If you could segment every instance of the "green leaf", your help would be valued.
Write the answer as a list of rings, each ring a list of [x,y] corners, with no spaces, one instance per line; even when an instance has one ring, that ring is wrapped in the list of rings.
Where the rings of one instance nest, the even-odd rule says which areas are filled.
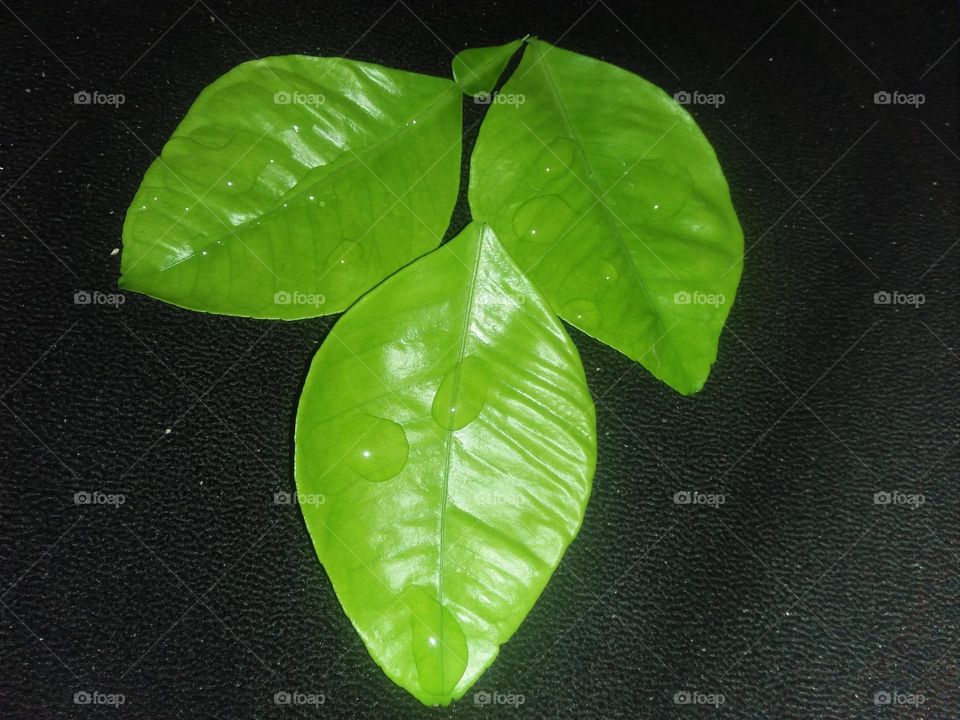
[[[452,62],[452,72],[455,80],[465,94],[473,96],[490,93],[512,57],[523,41],[516,40],[505,45],[467,49],[456,54]]]
[[[124,229],[121,286],[189,309],[264,318],[294,319],[338,312],[385,277],[439,244],[455,205],[460,175],[461,95],[452,81],[339,58],[280,56],[243,63],[222,76],[202,92],[146,174],[127,213]]]
[[[742,266],[743,238],[716,155],[689,114],[659,88],[623,69],[531,39],[516,70],[500,94],[524,99],[514,104],[496,103],[487,111],[471,160],[469,199],[474,218],[490,223],[509,251],[566,321],[642,363],[657,377],[685,395],[700,390],[716,357],[718,338],[734,298]]]
[[[559,321],[487,227],[474,222],[449,243],[393,276],[359,301],[336,325],[312,361],[297,414],[295,472],[300,502],[313,543],[345,611],[384,673],[424,703],[445,705],[464,694],[494,658],[533,605],[580,526],[591,485],[596,453],[595,415],[577,351]]]

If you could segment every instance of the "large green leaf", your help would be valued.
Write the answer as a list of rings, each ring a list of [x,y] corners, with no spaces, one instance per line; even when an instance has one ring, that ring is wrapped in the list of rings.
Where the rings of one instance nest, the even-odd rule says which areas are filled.
[[[318,555],[348,616],[385,674],[426,704],[445,704],[463,695],[489,664],[531,608],[581,524],[595,465],[596,441],[594,411],[577,351],[553,312],[512,261],[489,228],[475,223],[446,245],[398,273],[360,300],[335,326],[312,362],[297,414],[295,472],[303,513]],[[326,502],[302,502],[319,494]]]
[[[741,271],[743,239],[724,177],[711,147],[687,112],[659,88],[623,69],[531,39],[516,70],[500,93],[523,101],[493,104],[485,117],[471,160],[469,199],[474,218],[490,223],[523,270],[527,271],[562,318],[641,363],[656,376],[684,394],[700,390],[716,357],[718,338],[734,297]]]
[[[341,311],[386,276],[439,244],[456,200],[460,173],[461,97],[452,81],[339,58],[280,56],[244,63],[223,75],[202,92],[146,174],[127,213],[123,231],[122,286],[189,309],[266,318],[294,319]]]

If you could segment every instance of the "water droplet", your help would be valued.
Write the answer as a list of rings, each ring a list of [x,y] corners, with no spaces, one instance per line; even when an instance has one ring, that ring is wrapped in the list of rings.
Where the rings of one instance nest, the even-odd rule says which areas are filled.
[[[693,182],[688,170],[678,164],[663,160],[644,160],[639,162],[629,170],[628,177],[621,183],[628,192],[632,202],[647,210],[653,218],[661,219],[674,215],[682,209],[688,200]]]
[[[558,137],[551,142],[540,156],[545,160],[543,167],[546,174],[565,172],[571,169],[576,156],[577,148],[575,141],[567,137]]]
[[[358,242],[350,241],[341,241],[327,257],[327,264],[333,268],[345,268],[359,265],[363,262],[364,254],[363,248]]]
[[[229,180],[226,183],[227,186],[229,187],[233,187],[233,182]]]
[[[420,684],[426,692],[435,695],[447,695],[453,691],[466,669],[468,656],[467,641],[461,625],[449,610],[438,602],[431,591],[421,586],[416,586],[405,591],[404,598],[410,613],[412,636],[411,649]]]
[[[599,274],[602,280],[607,283],[612,283],[616,281],[619,275],[615,266],[611,263],[605,260],[602,260],[599,265]]]
[[[557,137],[541,150],[534,160],[530,171],[524,179],[524,183],[537,190],[543,191],[550,184],[565,177],[569,177],[569,173],[576,170],[578,147],[575,141],[567,137]]]
[[[405,466],[408,460],[409,448],[405,433],[402,427],[396,423],[386,419],[364,414],[351,423],[352,438],[345,438],[346,442],[353,442],[343,455],[343,462],[363,478],[372,482],[383,482],[396,476]]]
[[[363,247],[360,243],[350,240],[343,240],[338,243],[326,257],[318,281],[324,294],[328,298],[341,298],[364,289],[369,275],[369,263],[365,262],[365,252]]]
[[[568,301],[564,304],[561,315],[570,322],[579,327],[586,329],[590,329],[595,328],[600,325],[602,318],[601,312],[594,302],[588,299],[579,298]]]
[[[492,376],[483,360],[477,357],[468,355],[447,372],[439,386],[432,404],[432,414],[437,423],[446,430],[454,431],[463,428],[477,417],[486,401],[487,391]]]
[[[554,242],[568,228],[575,218],[575,211],[559,195],[544,195],[529,200],[521,205],[514,214],[512,221],[512,226],[517,237],[524,240],[542,242]]]

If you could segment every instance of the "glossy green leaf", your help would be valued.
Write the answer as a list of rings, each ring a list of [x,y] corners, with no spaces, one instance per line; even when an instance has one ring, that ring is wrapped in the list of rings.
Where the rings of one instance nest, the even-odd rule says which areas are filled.
[[[488,94],[492,91],[508,63],[523,41],[517,40],[503,45],[468,49],[456,54],[452,62],[453,78],[465,94],[472,95]]]
[[[595,466],[596,442],[594,409],[576,348],[547,304],[512,261],[489,228],[475,223],[446,245],[404,269],[360,300],[335,326],[312,361],[297,414],[295,474],[303,512],[318,555],[348,616],[385,674],[426,704],[446,704],[464,694],[489,664],[531,608],[581,524]],[[303,502],[322,494],[324,503]]]
[[[517,69],[500,92],[524,102],[493,104],[487,112],[471,160],[469,199],[474,218],[490,223],[523,270],[527,271],[562,318],[641,363],[657,377],[684,394],[700,390],[716,357],[718,338],[734,298],[741,271],[743,238],[715,152],[688,113],[661,89],[623,69],[531,39]]]
[[[218,79],[202,92],[144,177],[124,223],[121,286],[193,310],[267,318],[296,319],[341,311],[389,274],[438,245],[450,219],[460,182],[461,97],[453,81],[337,58],[281,56],[243,63]]]

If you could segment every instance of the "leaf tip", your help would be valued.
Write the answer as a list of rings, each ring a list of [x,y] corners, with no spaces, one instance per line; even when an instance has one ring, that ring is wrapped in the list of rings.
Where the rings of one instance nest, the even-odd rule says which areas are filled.
[[[529,35],[502,45],[466,49],[456,54],[452,62],[452,72],[455,81],[464,94],[477,96],[490,94],[515,53],[527,39]]]

